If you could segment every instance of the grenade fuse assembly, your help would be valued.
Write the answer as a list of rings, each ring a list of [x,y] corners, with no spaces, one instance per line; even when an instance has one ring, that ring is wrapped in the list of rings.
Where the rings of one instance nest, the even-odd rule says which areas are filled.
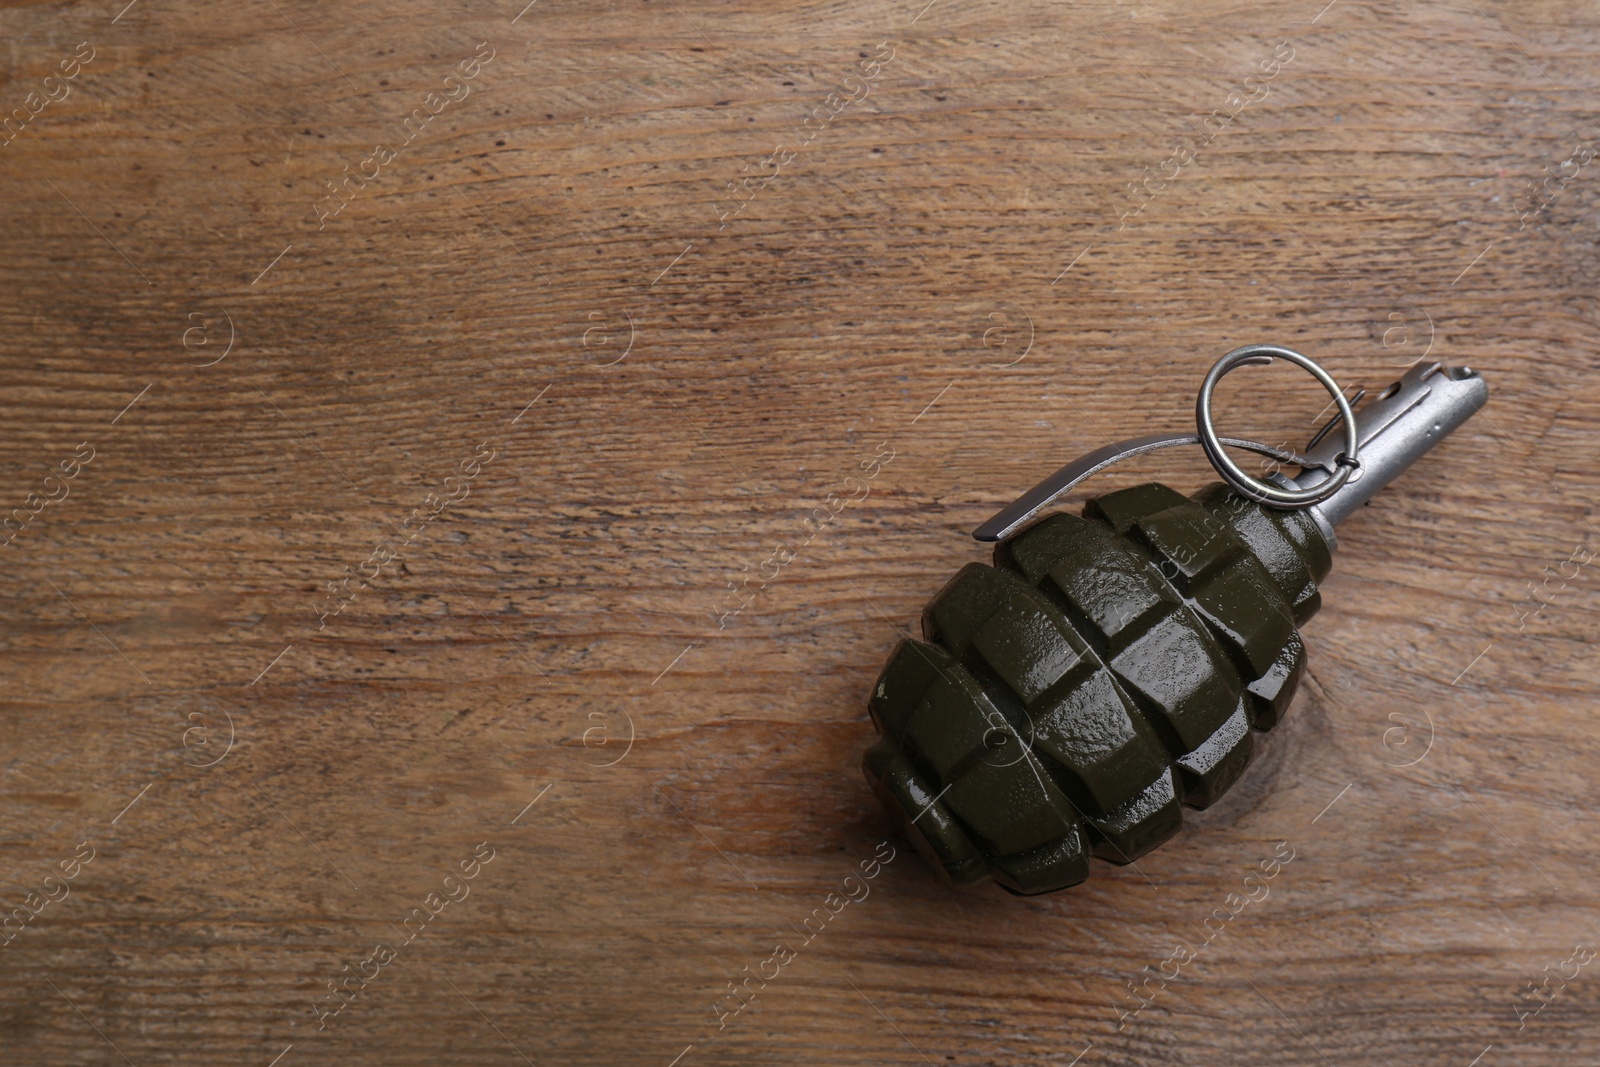
[[[1011,892],[1034,895],[1084,882],[1090,854],[1119,865],[1134,861],[1178,833],[1182,806],[1209,807],[1241,776],[1253,754],[1253,730],[1272,730],[1289,705],[1307,658],[1298,630],[1321,606],[1318,584],[1330,571],[1336,524],[1486,403],[1488,387],[1472,370],[1420,363],[1356,414],[1332,379],[1306,356],[1277,346],[1252,345],[1226,355],[1207,375],[1197,402],[1197,434],[1159,434],[1109,446],[1066,466],[973,532],[979,540],[997,541],[993,566],[968,564],[947,584],[922,613],[923,640],[901,640],[874,686],[868,706],[881,738],[864,756],[865,775],[906,835],[945,878],[958,886],[992,878]],[[1301,455],[1215,435],[1210,400],[1217,381],[1236,366],[1282,358],[1306,368],[1328,389],[1340,410]],[[1200,444],[1224,479],[1189,497],[1153,482],[1090,499],[1081,517],[1059,513],[1026,525],[1051,500],[1121,458],[1180,444]],[[1300,466],[1300,475],[1258,481],[1239,469],[1222,450],[1224,442]]]

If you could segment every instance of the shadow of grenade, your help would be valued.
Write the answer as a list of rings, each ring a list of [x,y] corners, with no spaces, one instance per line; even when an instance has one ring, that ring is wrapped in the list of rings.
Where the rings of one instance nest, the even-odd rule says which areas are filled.
[[[1257,482],[1211,455],[1209,403],[1202,404],[1201,435],[1159,435],[1111,446],[1064,468],[975,532],[982,541],[1013,533],[1052,499],[1116,459],[1170,444],[1202,443],[1229,484],[1213,484],[1190,499],[1160,484],[1139,485],[1089,500],[1082,517],[1056,513],[998,543],[992,566],[969,564],[930,602],[922,617],[923,640],[901,640],[876,682],[867,706],[882,738],[864,755],[864,774],[906,835],[948,882],[963,886],[991,878],[1015,894],[1047,893],[1085,881],[1091,857],[1128,864],[1173,837],[1182,828],[1182,805],[1207,808],[1236,782],[1254,755],[1253,731],[1276,727],[1290,703],[1307,659],[1299,629],[1321,606],[1318,584],[1331,569],[1334,525],[1482,405],[1488,392],[1478,375],[1433,364],[1414,368],[1356,417],[1339,393],[1340,414],[1298,457],[1251,442],[1229,442],[1291,460],[1304,468],[1298,478]],[[1305,357],[1275,347],[1249,346],[1217,363],[1201,396],[1233,365],[1261,361],[1260,350],[1316,368]],[[1341,418],[1348,420],[1345,440],[1316,445]],[[1262,502],[1273,490],[1294,504]]]

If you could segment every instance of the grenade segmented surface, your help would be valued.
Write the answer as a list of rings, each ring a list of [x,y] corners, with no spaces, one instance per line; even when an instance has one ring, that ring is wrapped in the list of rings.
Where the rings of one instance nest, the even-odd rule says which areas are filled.
[[[1306,653],[1297,629],[1321,606],[1317,585],[1331,568],[1329,546],[1306,513],[1263,508],[1217,483],[1189,498],[1153,482],[1090,500],[1081,517],[1054,514],[996,547],[994,565],[969,564],[949,582],[922,614],[924,641],[904,640],[896,647],[873,689],[868,708],[882,737],[863,758],[867,779],[922,853],[956,885],[991,877],[1013,893],[1034,894],[1066,888],[1086,879],[1090,854],[1120,865],[1135,860],[1174,835],[1182,826],[1181,803],[1204,809],[1238,779],[1253,755],[1253,729],[1269,730],[1279,721],[1298,683]]]

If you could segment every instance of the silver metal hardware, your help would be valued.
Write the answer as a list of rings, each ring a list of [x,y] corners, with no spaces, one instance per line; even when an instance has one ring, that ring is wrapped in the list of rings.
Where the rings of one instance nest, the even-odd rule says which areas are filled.
[[[1092,475],[1120,461],[1166,447],[1199,444],[1224,480],[1242,495],[1272,507],[1306,509],[1333,545],[1333,527],[1486,403],[1488,391],[1484,380],[1469,368],[1449,368],[1435,361],[1416,365],[1357,412],[1353,408],[1367,396],[1363,389],[1351,401],[1322,367],[1298,352],[1275,345],[1248,345],[1229,353],[1215,364],[1205,378],[1196,403],[1197,434],[1156,434],[1117,442],[1095,450],[1059,469],[974,530],[974,539],[993,543],[1013,534],[1048,505]],[[1218,381],[1237,366],[1268,363],[1281,357],[1311,372],[1333,397],[1337,412],[1312,439],[1302,455],[1257,442],[1216,435],[1210,399]],[[1265,483],[1246,474],[1223,452],[1224,445],[1246,449],[1302,468],[1297,478],[1274,475]],[[1338,426],[1344,431],[1336,437],[1331,432]]]

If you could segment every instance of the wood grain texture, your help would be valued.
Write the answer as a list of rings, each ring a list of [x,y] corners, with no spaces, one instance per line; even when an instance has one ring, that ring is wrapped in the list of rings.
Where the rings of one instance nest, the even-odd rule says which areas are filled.
[[[0,952],[0,1064],[860,1064],[1592,1064],[1600,1054],[1600,969],[1564,962],[1599,939],[1595,565],[1562,563],[1595,544],[1600,188],[1575,151],[1599,149],[1600,13],[1581,3],[953,3],[454,2],[6,3],[0,113],[23,112],[0,152],[0,512],[62,488],[45,477],[84,443],[94,456],[1,552],[0,901],[19,909],[87,841],[93,854]],[[872,735],[864,697],[896,638],[959,565],[985,556],[966,531],[1065,460],[1120,436],[1188,426],[1198,379],[1221,352],[1258,339],[1305,350],[1347,383],[1379,387],[1423,354],[1483,372],[1492,406],[1345,528],[1298,700],[1239,787],[1136,869],[1099,865],[1082,889],[1038,900],[943,889],[907,846],[722,1029],[716,1008],[889,834],[858,766]],[[1302,441],[1325,400],[1295,371],[1236,374],[1219,396],[1231,432]],[[1120,1029],[1119,1007],[1282,841],[1296,858]],[[1210,479],[1199,456],[1164,455],[1095,479],[1089,493],[1154,476],[1187,490]],[[870,493],[804,544],[800,524],[883,446]],[[495,855],[408,944],[403,924],[483,842]],[[787,543],[795,554],[735,617],[728,590]],[[395,954],[344,1002],[328,992],[383,941]],[[332,218],[329,184],[365,166],[374,177]],[[94,53],[69,82],[46,82],[83,41]],[[445,81],[483,42],[494,52],[472,79]],[[1565,177],[1539,206],[1523,198],[1547,173]],[[1284,41],[1293,58],[1247,88]],[[445,482],[488,444],[471,482]]]

